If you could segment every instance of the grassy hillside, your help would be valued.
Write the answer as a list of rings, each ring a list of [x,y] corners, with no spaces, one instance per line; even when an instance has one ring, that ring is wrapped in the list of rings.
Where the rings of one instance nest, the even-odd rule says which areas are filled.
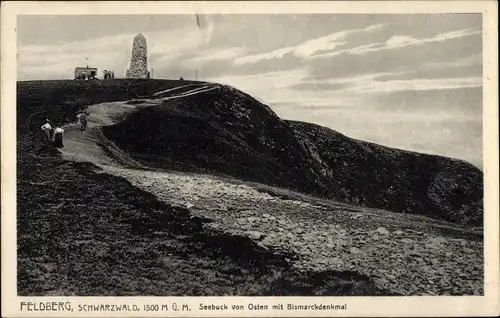
[[[483,174],[478,168],[466,162],[449,158],[406,151],[391,148],[350,138],[331,129],[308,123],[292,121],[287,121],[301,142],[325,168],[326,173],[335,183],[335,187],[343,190],[341,195],[350,201],[364,205],[406,213],[416,213],[463,224],[482,225]]]
[[[105,134],[143,163],[158,167],[226,174],[239,178],[284,187],[319,196],[397,212],[418,214],[463,224],[482,226],[482,173],[472,165],[452,159],[402,151],[350,139],[334,131],[311,124],[283,121],[267,106],[257,101],[250,96],[226,86],[222,86],[215,90],[178,99],[167,100],[162,106],[145,108],[130,115],[122,122],[104,129]]]
[[[186,209],[172,207],[157,201],[155,197],[134,187],[125,179],[96,172],[93,165],[64,161],[54,148],[43,145],[36,134],[45,117],[60,123],[71,122],[78,111],[93,103],[134,98],[146,93],[151,93],[182,84],[176,81],[150,80],[115,80],[106,82],[45,81],[18,82],[17,103],[18,154],[17,159],[17,248],[18,294],[23,296],[34,295],[74,295],[81,296],[104,295],[110,296],[167,295],[389,295],[389,292],[378,289],[367,276],[351,272],[328,272],[298,273],[290,267],[289,261],[294,255],[285,255],[265,250],[247,238],[204,229],[201,225],[203,221],[190,215]]]
[[[313,160],[300,145],[289,126],[278,117],[267,107],[248,96],[227,87],[222,87],[213,91],[167,101],[163,106],[149,107],[128,116],[126,120],[113,126],[105,127],[103,131],[123,149],[144,160],[149,164],[165,168],[176,168],[194,171],[217,172],[236,177],[299,190],[307,190],[318,195],[323,195],[322,191],[332,186],[327,179],[322,177]]]

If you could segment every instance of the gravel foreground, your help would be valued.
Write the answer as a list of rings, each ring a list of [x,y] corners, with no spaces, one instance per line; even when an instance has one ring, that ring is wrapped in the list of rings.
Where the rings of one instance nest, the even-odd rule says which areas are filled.
[[[394,295],[389,291],[376,287],[369,277],[355,272],[327,271],[303,273],[296,270],[289,263],[297,256],[267,250],[246,237],[219,232],[203,225],[205,221],[182,207],[174,207],[158,201],[154,196],[135,187],[125,179],[105,173],[94,165],[63,160],[52,150],[31,145],[34,152],[18,156],[17,287],[19,296],[259,296],[314,296],[355,296]]]
[[[166,203],[186,207],[194,215],[212,220],[207,226],[228,233],[247,236],[263,247],[295,252],[299,257],[292,265],[299,271],[322,271],[326,270],[355,271],[371,277],[379,287],[401,295],[483,295],[483,241],[439,235],[423,228],[403,228],[391,224],[395,216],[391,213],[372,215],[354,207],[349,212],[341,206],[334,210],[296,200],[287,200],[259,191],[248,185],[236,184],[207,176],[196,176],[107,167],[105,172],[124,177],[134,185],[154,194],[158,199]]]

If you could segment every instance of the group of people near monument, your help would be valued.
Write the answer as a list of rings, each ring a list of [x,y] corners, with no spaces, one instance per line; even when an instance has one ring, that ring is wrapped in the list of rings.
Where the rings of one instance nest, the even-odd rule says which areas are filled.
[[[52,144],[54,146],[58,148],[64,148],[63,139],[64,129],[57,125],[53,128],[49,119],[47,117],[44,124],[41,127],[43,135],[43,141],[48,144]],[[86,111],[81,111],[77,116],[78,121],[80,125],[80,129],[82,132],[87,130],[87,116],[90,114]]]
[[[90,80],[95,79],[95,77],[90,75],[88,75],[84,72],[83,72],[75,78],[78,80]]]
[[[109,79],[113,79],[115,78],[114,73],[114,71],[104,70],[103,73],[103,77],[105,80]]]

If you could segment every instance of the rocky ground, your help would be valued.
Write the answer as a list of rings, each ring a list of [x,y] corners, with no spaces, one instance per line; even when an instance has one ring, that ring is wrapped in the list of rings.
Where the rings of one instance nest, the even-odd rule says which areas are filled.
[[[288,260],[295,259],[294,255],[269,251],[259,246],[249,238],[222,233],[203,225],[204,221],[192,214],[185,207],[173,207],[159,201],[152,195],[132,185],[125,179],[105,173],[92,164],[62,160],[55,150],[32,143],[27,153],[24,148],[18,157],[17,266],[17,291],[19,296],[207,296],[244,295],[248,296],[291,295],[346,296],[389,295],[394,294],[376,287],[369,277],[353,272],[328,271],[304,273],[293,268]]]
[[[189,208],[192,214],[213,221],[206,226],[237,235],[246,235],[265,247],[292,251],[301,257],[292,264],[299,270],[345,270],[356,271],[372,277],[379,286],[403,295],[482,295],[483,257],[483,241],[446,236],[418,226],[401,229],[397,224],[391,226],[393,214],[380,212],[376,215],[365,214],[363,210],[351,207],[350,211],[340,206],[336,210],[296,200],[287,200],[258,190],[249,185],[233,183],[208,176],[152,172],[143,170],[122,169],[108,167],[106,172],[124,177],[136,186],[156,195],[161,201]]]

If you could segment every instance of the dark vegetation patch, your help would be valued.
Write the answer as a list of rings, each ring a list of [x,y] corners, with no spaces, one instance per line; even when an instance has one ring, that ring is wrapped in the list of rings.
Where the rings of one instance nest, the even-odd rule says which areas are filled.
[[[376,288],[368,277],[336,272],[310,273],[297,273],[288,264],[295,256],[284,252],[264,250],[247,238],[206,231],[201,225],[206,221],[191,216],[187,210],[172,207],[157,200],[154,196],[131,185],[127,180],[102,173],[93,164],[77,163],[63,160],[56,149],[42,144],[36,136],[45,116],[60,123],[71,122],[78,111],[93,103],[134,98],[138,95],[179,85],[174,81],[145,81],[115,80],[107,82],[84,82],[64,81],[18,82],[17,111],[18,116],[17,211],[18,295],[34,295],[122,296],[143,295],[390,295],[390,293]],[[314,279],[321,274],[322,279]]]
[[[352,139],[332,130],[312,124],[282,120],[268,107],[246,94],[226,86],[222,86],[214,90],[178,99],[167,100],[163,105],[142,109],[132,114],[118,124],[104,128],[105,135],[137,160],[152,167],[228,175],[240,179],[264,183],[268,185],[282,187],[328,199],[333,199],[362,206],[425,216],[470,226],[482,227],[483,213],[483,173],[472,165],[459,160],[398,150]]]
[[[128,116],[126,120],[114,126],[104,127],[104,134],[110,137],[123,149],[138,157],[146,158],[149,163],[153,162],[163,168],[177,167],[191,171],[221,172],[235,177],[303,190],[308,189],[316,194],[321,194],[324,189],[317,180],[322,178],[305,152],[300,150],[300,146],[291,129],[268,108],[251,99],[235,94],[221,94],[220,89],[204,93],[167,101],[165,105],[157,107],[149,107]],[[150,127],[146,132],[144,127]]]
[[[312,155],[326,166],[338,189],[342,189],[342,196],[348,198],[353,203],[405,213],[420,214],[456,223],[482,227],[483,217],[483,173],[473,165],[460,160],[400,150],[350,138],[331,129],[308,123],[292,121],[287,121],[303,145],[308,148]]]

